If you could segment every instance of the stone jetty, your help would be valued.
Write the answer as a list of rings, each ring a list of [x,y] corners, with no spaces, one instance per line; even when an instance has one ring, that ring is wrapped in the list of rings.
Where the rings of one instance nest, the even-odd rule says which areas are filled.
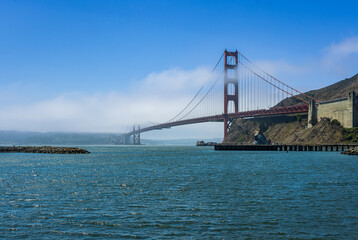
[[[62,147],[42,146],[4,146],[0,147],[0,153],[36,153],[57,154],[86,154],[91,153],[88,151],[80,148],[68,147]]]
[[[196,144],[196,146],[215,146],[217,144],[219,143],[213,142],[206,142],[206,143],[203,141],[197,141]]]

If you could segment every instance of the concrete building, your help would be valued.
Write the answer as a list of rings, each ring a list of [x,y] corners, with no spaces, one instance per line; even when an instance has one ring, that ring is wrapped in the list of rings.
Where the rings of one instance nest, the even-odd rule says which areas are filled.
[[[308,122],[308,128],[313,126],[324,117],[332,119],[337,119],[341,124],[344,128],[358,127],[358,104],[356,94],[354,91],[350,91],[348,97],[348,98],[339,99],[323,102],[318,103],[318,104],[313,101],[311,101],[309,105]]]

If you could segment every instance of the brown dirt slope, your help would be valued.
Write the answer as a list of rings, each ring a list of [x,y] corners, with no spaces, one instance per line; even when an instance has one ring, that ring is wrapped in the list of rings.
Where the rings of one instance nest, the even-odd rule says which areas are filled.
[[[301,144],[334,144],[346,142],[343,133],[344,128],[340,125],[333,125],[329,118],[324,118],[312,128],[307,128],[301,131],[297,132],[291,137],[285,139],[288,143]]]
[[[251,144],[254,139],[254,133],[258,130],[268,139],[273,143],[288,144],[329,144],[342,143],[344,140],[343,132],[343,127],[338,125],[333,125],[329,119],[324,119],[312,128],[306,128],[307,124],[307,116],[300,116],[298,121],[297,116],[287,116],[285,117],[275,117],[255,119],[237,119],[233,124],[228,135],[226,142],[229,143],[236,143]]]
[[[326,87],[316,90],[312,90],[305,93],[306,94],[320,101],[325,101],[334,99],[338,99],[347,97],[349,92],[353,90],[357,92],[358,94],[358,74],[357,74],[353,76],[353,77],[342,80],[336,83]],[[291,97],[286,99],[285,99],[280,102],[276,106],[280,107],[283,106],[290,106],[298,104],[302,104],[302,101],[298,100],[297,98]],[[298,95],[301,99],[309,100],[308,98],[302,95]]]

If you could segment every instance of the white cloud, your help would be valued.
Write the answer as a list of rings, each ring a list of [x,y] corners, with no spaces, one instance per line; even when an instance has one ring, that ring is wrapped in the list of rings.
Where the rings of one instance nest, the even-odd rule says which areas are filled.
[[[307,90],[304,85],[302,79],[304,79],[304,76],[312,71],[312,64],[294,64],[286,60],[258,60],[253,63],[259,68],[272,76],[273,76],[288,85],[300,91],[304,91]],[[263,74],[259,69],[256,73]]]
[[[351,37],[353,38],[348,38],[338,43],[335,43],[328,47],[324,49],[324,54],[322,62],[322,66],[329,71],[342,72],[346,72],[355,67],[357,67],[358,55],[358,37]]]
[[[267,72],[274,76],[290,74],[290,75],[294,76],[294,75],[311,74],[314,72],[322,72],[339,73],[343,71],[347,72],[350,69],[355,69],[356,71],[358,56],[358,37],[353,37],[351,38],[347,38],[338,43],[334,43],[327,47],[323,48],[323,54],[316,57],[308,56],[306,57],[310,59],[302,63],[294,64],[286,60],[259,60],[255,61],[255,64]]]
[[[308,69],[307,66],[296,65],[288,62],[284,60],[258,60],[259,61],[255,61],[255,65],[262,69],[271,75],[276,75],[284,73],[295,74],[301,74],[307,72]]]
[[[166,92],[170,92],[170,94],[179,92],[180,93],[184,92],[188,90],[192,90],[194,88],[199,88],[206,82],[214,77],[212,72],[206,68],[198,68],[192,71],[184,71],[178,68],[175,68],[155,73],[151,73],[145,78],[141,84],[145,90],[149,90],[152,92],[157,92],[161,93]]]
[[[133,124],[145,124],[149,125],[150,122],[164,122],[168,120],[180,111],[187,103],[203,83],[214,78],[214,75],[208,70],[204,68],[199,68],[189,71],[187,71],[176,68],[156,73],[151,73],[144,79],[133,86],[133,90],[126,93],[116,92],[87,95],[80,93],[68,93],[49,100],[30,103],[12,104],[13,105],[5,104],[0,107],[0,125],[2,130],[43,131],[41,132],[54,131],[81,132],[119,132],[128,131]]]
[[[337,56],[342,56],[340,57],[348,56],[352,54],[358,54],[358,37],[351,37],[353,38],[349,38],[345,39],[339,43],[337,44],[333,44],[327,49],[327,53],[330,55]]]
[[[323,87],[338,81],[357,74],[358,64],[358,37],[353,37],[351,38],[347,38],[337,43],[334,43],[327,47],[323,48],[323,51],[316,53],[315,57],[313,52],[312,55],[307,55],[306,59],[300,63],[293,63],[288,60],[259,60],[255,61],[255,64],[265,71],[281,80],[292,87],[302,91],[306,91]]]

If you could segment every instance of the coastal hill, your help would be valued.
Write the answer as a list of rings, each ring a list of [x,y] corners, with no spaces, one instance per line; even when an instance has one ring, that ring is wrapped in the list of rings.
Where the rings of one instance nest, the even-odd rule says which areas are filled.
[[[300,117],[294,116],[273,117],[249,119],[237,119],[232,125],[225,143],[236,143],[251,144],[254,140],[254,134],[259,131],[263,136],[273,144],[275,143],[284,144],[333,144],[347,142],[353,142],[348,139],[349,131],[329,119],[324,119],[311,128],[307,128],[307,116],[298,115]]]
[[[297,115],[277,117],[270,117],[251,119],[237,119],[233,122],[225,143],[236,143],[251,144],[254,140],[254,135],[258,132],[272,143],[289,144],[329,144],[353,142],[358,142],[358,129],[354,128],[348,129],[343,128],[340,123],[331,119],[324,119],[311,128],[307,128],[307,115]],[[347,97],[349,92],[353,90],[358,92],[358,74],[350,78],[343,80],[331,85],[317,90],[314,90],[304,93],[321,101],[325,101]],[[290,106],[302,103],[295,98],[290,97],[280,102],[277,106]],[[307,98],[301,95],[302,98]]]
[[[334,99],[346,98],[347,97],[349,92],[353,90],[357,92],[358,94],[358,74],[357,74],[350,78],[347,78],[338,82],[323,88],[306,92],[305,94],[314,98],[320,101],[326,101]],[[287,106],[291,106],[299,104],[302,104],[302,101],[298,100],[299,99],[292,97],[290,97],[283,100],[275,106],[280,107]],[[307,101],[311,100],[305,96],[301,94],[297,96]]]

